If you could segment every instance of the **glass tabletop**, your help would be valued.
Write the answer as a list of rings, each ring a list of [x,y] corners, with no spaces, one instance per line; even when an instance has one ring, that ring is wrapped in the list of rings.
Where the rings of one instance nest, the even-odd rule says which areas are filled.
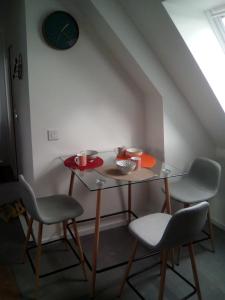
[[[70,168],[70,169],[90,191],[95,191],[101,189],[107,189],[121,186],[125,186],[131,184],[137,184],[142,182],[146,182],[150,181],[179,176],[185,175],[187,173],[178,169],[166,163],[161,161],[156,158],[156,164],[152,167],[147,169],[151,170],[151,176],[142,180],[120,180],[113,178],[110,176],[103,175],[99,170],[99,168],[92,169],[88,169],[83,171],[76,169]],[[116,164],[116,153],[113,151],[106,151],[102,152],[98,152],[98,156],[103,160],[103,167],[111,166]],[[60,158],[63,162],[72,155],[67,155],[65,156],[60,156]]]

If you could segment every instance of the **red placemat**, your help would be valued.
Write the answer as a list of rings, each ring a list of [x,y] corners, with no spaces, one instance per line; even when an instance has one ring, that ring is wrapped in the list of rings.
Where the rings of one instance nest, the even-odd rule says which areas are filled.
[[[152,156],[147,153],[143,153],[140,157],[141,157],[141,167],[144,168],[149,168],[153,167],[156,163],[156,161],[155,157]],[[130,159],[130,157],[128,157],[125,155],[121,156],[117,156],[117,159],[120,160],[126,159]]]
[[[69,168],[82,170],[91,169],[99,167],[103,164],[103,160],[99,157],[95,157],[94,159],[88,159],[87,161],[87,165],[82,167],[76,164],[74,158],[75,160],[75,155],[68,158],[64,161],[64,165]]]

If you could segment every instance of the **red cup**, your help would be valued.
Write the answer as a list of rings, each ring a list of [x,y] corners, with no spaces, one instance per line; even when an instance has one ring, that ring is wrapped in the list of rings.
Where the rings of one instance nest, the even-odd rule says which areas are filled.
[[[76,164],[81,167],[83,167],[87,165],[87,157],[85,153],[86,152],[80,152],[82,153],[78,153],[75,157],[75,159],[74,159]]]

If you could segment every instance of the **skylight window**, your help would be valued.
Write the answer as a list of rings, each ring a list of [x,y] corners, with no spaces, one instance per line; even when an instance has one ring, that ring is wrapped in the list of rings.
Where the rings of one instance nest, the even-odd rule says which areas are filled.
[[[225,6],[219,6],[221,7],[214,8],[208,11],[207,14],[209,20],[215,34],[220,44],[224,51],[225,51]]]
[[[225,17],[223,17],[221,18],[223,25],[224,27],[225,25]]]

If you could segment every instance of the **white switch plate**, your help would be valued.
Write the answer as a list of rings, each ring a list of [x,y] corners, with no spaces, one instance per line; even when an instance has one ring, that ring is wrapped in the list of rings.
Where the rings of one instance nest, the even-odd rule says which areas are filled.
[[[59,139],[59,135],[58,130],[47,130],[47,133],[48,141],[54,141]]]

